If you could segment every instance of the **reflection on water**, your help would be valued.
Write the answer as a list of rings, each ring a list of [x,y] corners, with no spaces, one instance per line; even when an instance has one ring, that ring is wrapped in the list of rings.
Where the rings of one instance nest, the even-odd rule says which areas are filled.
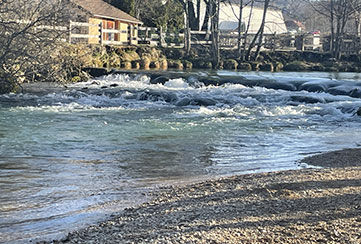
[[[98,81],[99,85],[88,83],[75,85],[69,89],[43,90],[39,93],[0,96],[0,242],[19,242],[58,237],[69,231],[103,219],[109,215],[124,208],[147,200],[147,192],[158,185],[224,175],[299,168],[297,161],[309,153],[355,146],[361,142],[360,131],[360,118],[354,114],[361,105],[360,98],[302,91],[289,91],[268,89],[263,87],[247,87],[237,84],[226,84],[221,86],[193,87],[184,80],[178,79],[164,85],[151,85],[147,77],[110,76]],[[222,71],[216,75],[244,75],[248,80],[268,79],[309,81],[316,73],[302,73],[296,78],[288,73],[273,74],[267,73],[255,74],[233,73]],[[341,78],[334,74],[320,73],[315,79],[356,80],[360,78],[355,74],[341,74]],[[99,87],[115,83],[117,87],[105,89]],[[88,87],[87,92],[83,90],[84,86]]]

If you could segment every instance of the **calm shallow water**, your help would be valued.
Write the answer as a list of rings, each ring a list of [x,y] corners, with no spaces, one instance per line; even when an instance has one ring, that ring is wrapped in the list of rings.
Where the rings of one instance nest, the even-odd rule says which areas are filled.
[[[150,84],[147,76],[130,77],[123,75],[114,75],[65,88],[41,86],[33,93],[0,95],[0,242],[24,242],[59,237],[66,232],[104,219],[111,214],[124,208],[146,200],[148,191],[160,184],[183,182],[210,177],[266,171],[293,169],[308,166],[297,164],[298,160],[309,154],[348,147],[358,147],[361,143],[361,119],[354,114],[361,105],[361,99],[344,96],[336,96],[326,93],[315,93],[304,91],[289,91],[269,89],[256,86],[252,88],[237,84],[227,84],[220,86],[205,86],[190,84],[181,79],[172,80],[164,84]],[[360,78],[355,74],[299,73],[239,73],[222,71],[215,75],[243,76],[249,80],[262,79],[275,79],[283,82],[306,81],[322,82],[327,81],[346,81],[360,87]],[[321,102],[301,102],[293,97],[318,98]]]

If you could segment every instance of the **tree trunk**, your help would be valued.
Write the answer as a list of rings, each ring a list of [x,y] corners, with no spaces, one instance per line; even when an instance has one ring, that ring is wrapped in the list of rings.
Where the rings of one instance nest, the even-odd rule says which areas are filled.
[[[201,16],[200,18],[201,14],[201,0],[197,0],[197,17],[198,21],[197,30],[200,31],[201,29],[201,25],[200,20],[201,22]]]
[[[269,5],[270,0],[265,0],[263,16],[261,25],[260,29],[259,40],[256,51],[254,57],[255,61],[256,60],[258,59],[259,55],[263,40],[264,28],[265,26],[266,16]]]
[[[240,6],[239,15],[238,32],[238,43],[237,47],[238,53],[241,57],[242,47],[242,24],[243,8],[243,0],[239,0],[239,8]]]
[[[191,30],[195,30],[200,31],[201,25],[200,27],[201,22],[200,24],[201,8],[201,0],[196,0],[196,2],[195,3],[191,1],[188,5],[190,21],[190,26]]]
[[[135,0],[134,7],[135,17],[138,19],[140,19],[140,11],[141,7],[140,9],[141,0]]]
[[[256,34],[252,40],[251,44],[250,44],[246,55],[246,59],[249,60],[251,56],[251,52],[256,43],[257,39],[260,38],[259,41],[256,53],[255,53],[254,57],[257,58],[260,50],[260,47],[262,43],[264,29],[266,17],[266,15],[270,0],[265,0],[263,16],[262,20],[261,25]]]
[[[187,56],[190,52],[191,46],[191,39],[190,24],[189,19],[190,21],[189,8],[189,1],[187,0],[185,0],[184,4],[185,16],[185,29],[184,44],[184,48]]]
[[[330,51],[332,56],[334,57],[335,55],[334,49],[335,47],[335,38],[334,21],[334,0],[330,0],[330,20],[331,28],[330,45]]]
[[[215,69],[219,67],[220,59],[219,40],[219,18],[220,4],[220,0],[215,0],[213,8],[214,12],[213,12],[211,21],[212,43],[212,50],[213,68],[215,68]]]
[[[245,61],[246,57],[246,51],[248,39],[248,33],[250,26],[254,4],[254,0],[252,0],[251,4],[250,11],[248,19],[248,21],[245,33],[244,34],[244,40],[241,56],[242,61]]]

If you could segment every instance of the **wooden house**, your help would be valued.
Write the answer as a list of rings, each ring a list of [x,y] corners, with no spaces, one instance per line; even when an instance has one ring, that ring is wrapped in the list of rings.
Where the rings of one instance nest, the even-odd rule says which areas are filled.
[[[122,45],[136,45],[138,42],[138,28],[142,23],[141,21],[102,0],[66,0],[68,4],[67,8],[70,20],[70,35],[69,39],[71,43],[82,42],[86,42],[90,44]]]

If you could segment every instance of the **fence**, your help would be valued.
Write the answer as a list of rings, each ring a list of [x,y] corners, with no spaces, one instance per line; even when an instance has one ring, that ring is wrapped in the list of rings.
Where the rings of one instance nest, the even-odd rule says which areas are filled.
[[[69,31],[69,43],[83,43],[107,45],[127,45],[132,44],[167,47],[178,48],[184,48],[184,33],[180,32],[175,32],[165,31],[161,28],[147,27],[137,27],[137,35],[134,35],[133,30],[129,28],[126,30],[106,29],[102,27],[102,24],[96,24],[77,22],[70,22]],[[222,31],[220,33],[220,49],[233,49],[237,48],[238,42],[238,32]],[[200,45],[207,46],[211,45],[211,31],[191,31],[191,45]],[[265,34],[263,38],[263,47],[267,49],[275,49],[284,46],[281,42],[277,41],[277,35],[273,34]],[[254,37],[254,34],[247,34],[249,35],[242,34],[241,36],[242,44],[246,43],[249,44]],[[125,41],[120,41],[118,37],[122,35],[127,37]]]
[[[176,47],[180,48],[184,47],[184,33],[177,32],[175,33],[168,32],[164,32],[160,29],[148,27],[139,27],[139,39],[138,43],[148,45],[154,46],[171,47]],[[237,47],[238,43],[238,32],[220,31],[220,47],[223,49],[233,49]],[[191,44],[194,45],[205,45],[203,46],[211,45],[211,31],[191,31]],[[276,34],[265,34],[263,40],[263,45],[264,47],[273,49],[276,48]],[[247,37],[247,42],[245,43],[250,43],[252,38],[254,37],[254,34],[247,34],[249,35],[242,34],[241,39],[244,43]]]
[[[134,44],[165,47],[182,48],[184,47],[184,33],[180,32],[175,32],[163,31],[162,28],[144,27],[137,27],[137,36],[132,35],[132,30],[128,28],[128,30],[124,30],[106,29],[102,27],[102,24],[96,24],[77,22],[70,22],[69,29],[69,43],[83,43],[107,45],[125,45]],[[237,47],[238,39],[238,33],[234,32],[220,32],[220,45],[222,49],[233,49]],[[191,31],[191,45],[211,45],[211,32],[207,31]],[[268,48],[275,48],[275,35],[265,35],[263,41],[263,45]],[[127,41],[120,41],[118,36],[122,36],[127,35]],[[250,43],[251,39],[255,35],[249,34],[247,43]],[[245,36],[243,35],[241,40],[245,41]]]
[[[107,29],[103,28],[102,24],[96,24],[77,22],[70,22],[69,29],[69,43],[82,43],[106,45],[129,45],[129,44],[180,48],[184,48],[184,33],[178,32],[163,31],[162,28],[145,27],[129,28],[125,30]],[[328,51],[327,46],[328,41],[326,37],[322,37],[318,34],[309,33],[300,35],[292,34],[266,34],[263,36],[262,45],[264,49],[275,50],[293,50]],[[220,31],[220,49],[233,49],[237,48],[239,39],[238,32]],[[360,53],[361,45],[360,36],[352,35],[344,38],[342,46],[342,53],[347,54]],[[208,31],[191,31],[191,44],[207,46],[211,45],[211,33]],[[246,48],[254,37],[255,34],[250,33],[249,35],[241,34],[241,45],[247,44]]]

